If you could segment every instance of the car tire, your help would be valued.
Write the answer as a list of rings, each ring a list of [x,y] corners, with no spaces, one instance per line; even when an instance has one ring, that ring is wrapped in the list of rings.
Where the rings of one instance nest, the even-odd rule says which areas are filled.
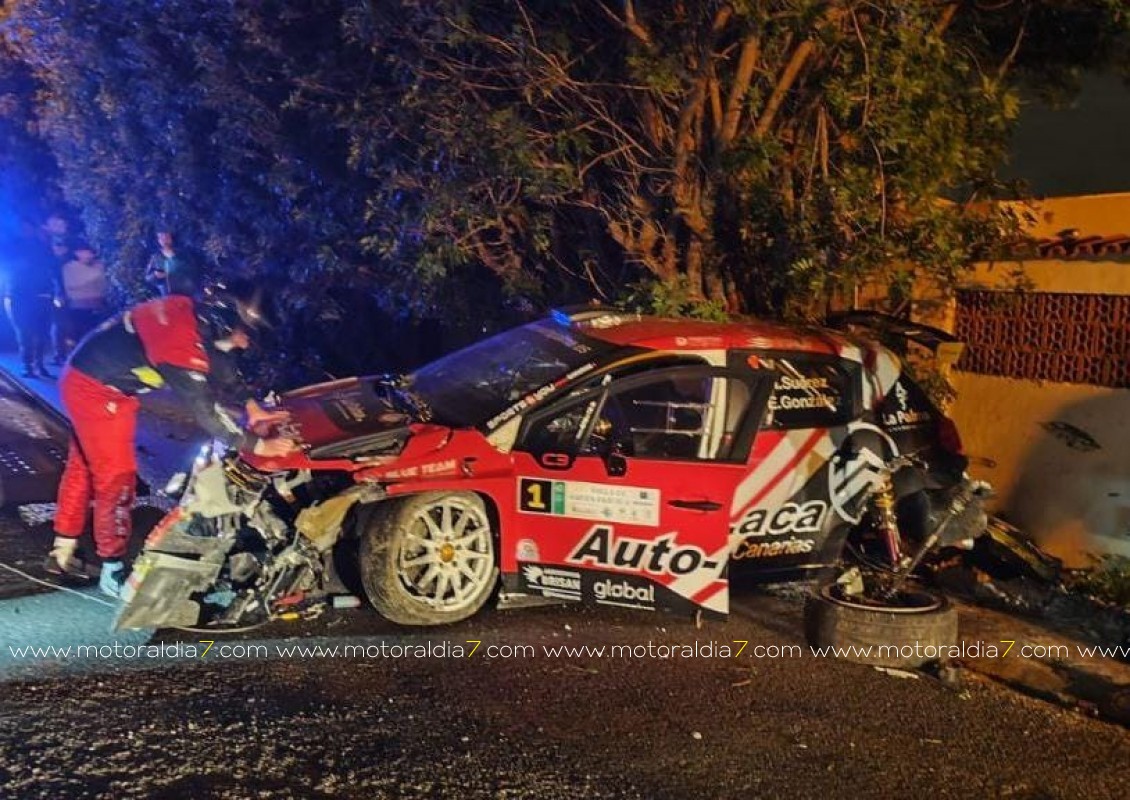
[[[498,582],[496,547],[497,535],[483,499],[474,493],[454,492],[428,492],[379,504],[369,517],[361,536],[359,563],[362,582],[366,595],[379,613],[394,623],[411,626],[429,626],[455,623],[477,613],[490,597]]]
[[[807,598],[804,613],[805,632],[808,643],[815,648],[838,648],[837,657],[867,665],[896,668],[919,668],[929,663],[944,660],[938,656],[958,644],[958,619],[956,610],[945,597],[917,588],[902,593],[898,603],[887,605],[858,601],[839,595],[834,584],[821,586],[818,591]]]

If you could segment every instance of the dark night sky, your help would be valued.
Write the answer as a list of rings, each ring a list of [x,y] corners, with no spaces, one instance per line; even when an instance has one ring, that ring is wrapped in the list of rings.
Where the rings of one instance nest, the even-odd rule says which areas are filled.
[[[1130,192],[1130,89],[1119,78],[1109,75],[1091,75],[1084,80],[1082,92],[1070,107],[1056,110],[1032,101],[1025,105],[1014,139],[1012,162],[1005,172],[1007,177],[1024,179],[1036,196],[1092,194],[1110,192]]]

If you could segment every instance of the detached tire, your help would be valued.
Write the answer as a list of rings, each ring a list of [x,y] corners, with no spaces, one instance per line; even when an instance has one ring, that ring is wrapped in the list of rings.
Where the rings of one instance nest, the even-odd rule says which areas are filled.
[[[454,623],[472,616],[487,602],[498,581],[496,538],[484,501],[472,492],[430,492],[382,503],[370,515],[361,536],[359,562],[362,584],[369,599],[380,614],[392,622],[410,626],[430,626]]]
[[[956,611],[945,597],[919,589],[909,590],[902,595],[902,603],[890,606],[871,605],[838,596],[834,584],[821,587],[818,592],[807,599],[805,607],[805,634],[810,646],[841,648],[836,657],[862,664],[896,668],[918,668],[930,662],[938,661],[940,649],[958,645],[958,620]]]

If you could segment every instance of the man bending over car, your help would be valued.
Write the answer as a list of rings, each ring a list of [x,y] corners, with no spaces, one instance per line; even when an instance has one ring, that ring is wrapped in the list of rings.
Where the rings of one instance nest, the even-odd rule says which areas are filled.
[[[190,408],[197,422],[211,436],[263,456],[279,456],[294,451],[294,442],[282,437],[260,439],[245,430],[217,403],[219,363],[226,353],[250,347],[250,332],[262,322],[256,294],[248,286],[236,291],[221,290],[204,301],[176,294],[137,305],[96,328],[74,349],[60,378],[61,400],[72,422],[73,434],[58,494],[54,544],[44,568],[52,575],[87,576],[86,566],[76,555],[77,540],[83,531],[92,498],[96,552],[102,561],[100,590],[117,598],[128,575],[124,559],[131,530],[130,516],[134,498],[137,471],[134,446],[139,394],[168,385]],[[249,428],[276,418],[253,401],[247,403]]]

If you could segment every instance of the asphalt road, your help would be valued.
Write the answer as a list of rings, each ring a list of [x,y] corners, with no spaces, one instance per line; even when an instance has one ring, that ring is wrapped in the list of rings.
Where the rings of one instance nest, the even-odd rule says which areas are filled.
[[[1130,732],[1021,695],[972,675],[954,689],[929,678],[907,679],[805,653],[773,659],[753,646],[802,645],[799,604],[750,594],[740,598],[749,611],[696,629],[690,621],[640,612],[595,612],[560,608],[487,613],[459,626],[423,632],[397,630],[366,609],[336,612],[297,627],[280,622],[203,651],[200,635],[163,633],[151,641],[165,646],[164,657],[124,657],[147,638],[109,635],[110,609],[74,595],[45,592],[22,597],[11,578],[0,615],[0,798],[372,798],[829,797],[1129,797]],[[14,656],[9,647],[87,642],[112,649],[116,640],[122,658],[31,659]],[[0,551],[34,560],[37,532],[9,517],[0,521]],[[660,646],[737,646],[741,639],[750,642],[741,657],[664,656]],[[637,646],[639,657],[551,652],[559,646]],[[285,647],[367,647],[352,655],[306,654]],[[247,657],[224,658],[223,645],[265,648]],[[507,659],[496,649],[506,647],[529,647]]]
[[[50,590],[0,568],[0,798],[386,798],[819,797],[1129,797],[1130,731],[1034,700],[971,673],[955,688],[926,677],[907,679],[813,655],[802,647],[800,603],[746,593],[738,595],[743,612],[697,630],[689,621],[639,612],[592,612],[571,608],[486,613],[459,626],[424,632],[395,629],[366,607],[296,624],[279,623],[209,645],[193,632],[111,634],[112,609],[91,589],[79,594]],[[0,516],[0,562],[38,576],[52,535],[47,524],[29,528],[11,512]],[[192,438],[163,424],[142,445],[154,463],[172,463]],[[33,655],[18,650],[29,646],[73,649]],[[562,646],[606,648],[605,653],[552,650]],[[778,656],[754,648],[801,647]],[[99,647],[96,655],[77,656],[78,645]],[[630,656],[610,652],[613,645],[637,648]],[[227,659],[222,647],[244,648]],[[363,648],[346,656],[344,645]]]

